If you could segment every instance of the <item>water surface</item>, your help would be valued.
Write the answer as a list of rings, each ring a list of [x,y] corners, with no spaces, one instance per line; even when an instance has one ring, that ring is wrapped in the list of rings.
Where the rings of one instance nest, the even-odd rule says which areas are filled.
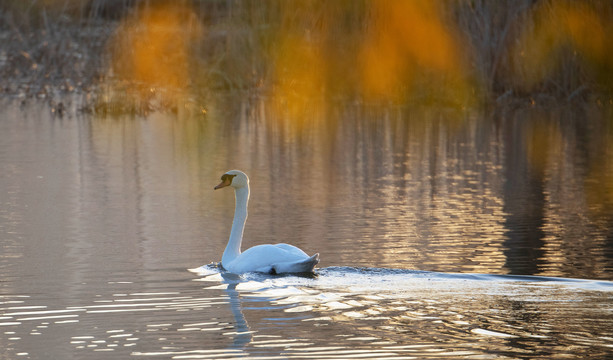
[[[4,103],[0,123],[0,350],[1,358],[221,358],[244,357],[284,358],[491,358],[605,357],[613,348],[612,222],[611,145],[611,126],[606,114],[576,111],[532,109],[467,113],[441,110],[374,109],[355,105],[341,106],[307,120],[277,119],[258,101],[233,104],[221,102],[204,116],[191,113],[155,114],[145,118],[99,118],[83,115],[54,117],[44,104]],[[219,261],[229,233],[234,204],[231,190],[212,191],[222,173],[236,167],[250,174],[252,190],[245,246],[271,242],[290,242],[323,258],[315,277],[230,276],[207,264]]]

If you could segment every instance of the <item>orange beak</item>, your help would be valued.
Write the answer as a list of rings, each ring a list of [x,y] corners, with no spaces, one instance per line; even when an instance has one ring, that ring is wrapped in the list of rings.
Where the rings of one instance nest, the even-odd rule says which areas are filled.
[[[214,191],[215,190],[229,186],[231,184],[232,178],[230,177],[225,180],[224,179],[221,183],[214,187]]]

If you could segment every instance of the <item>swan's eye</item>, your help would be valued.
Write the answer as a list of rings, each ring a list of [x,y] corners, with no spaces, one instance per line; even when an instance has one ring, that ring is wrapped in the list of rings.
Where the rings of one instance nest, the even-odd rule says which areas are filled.
[[[232,179],[237,175],[224,174],[221,176],[221,180],[224,182],[228,181],[230,184],[232,181]]]

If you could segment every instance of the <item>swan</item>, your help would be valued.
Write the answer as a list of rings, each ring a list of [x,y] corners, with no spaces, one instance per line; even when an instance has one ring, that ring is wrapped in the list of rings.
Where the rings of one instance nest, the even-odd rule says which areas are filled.
[[[235,194],[235,211],[228,243],[222,256],[221,266],[230,273],[239,274],[250,272],[261,272],[271,274],[313,272],[313,268],[319,263],[319,253],[310,256],[297,247],[287,244],[273,244],[258,245],[241,252],[241,247],[244,228],[247,217],[247,209],[250,192],[248,176],[244,172],[237,170],[231,170],[221,175],[221,183],[214,187],[215,190],[229,186],[234,188]]]

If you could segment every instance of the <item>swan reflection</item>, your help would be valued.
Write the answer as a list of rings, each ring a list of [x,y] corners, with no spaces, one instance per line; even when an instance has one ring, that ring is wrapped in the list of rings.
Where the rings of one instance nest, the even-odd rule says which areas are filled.
[[[189,270],[200,276],[198,280],[220,284],[208,287],[205,289],[222,289],[228,297],[228,303],[234,319],[234,331],[223,334],[233,336],[233,341],[227,348],[234,351],[247,349],[254,342],[254,338],[261,337],[268,337],[270,335],[258,334],[260,329],[251,327],[244,314],[245,302],[251,302],[260,304],[251,309],[258,310],[264,310],[265,315],[259,321],[274,321],[279,326],[289,319],[276,317],[279,309],[285,314],[294,314],[312,309],[309,303],[320,300],[316,295],[316,299],[308,299],[312,295],[299,287],[318,277],[315,273],[304,273],[281,276],[277,275],[273,276],[259,273],[252,273],[240,275],[225,271],[219,264],[210,264],[194,269]],[[259,339],[258,343],[265,340]],[[292,315],[293,320],[297,319]]]
[[[228,296],[231,310],[234,317],[236,334],[234,335],[234,339],[231,348],[236,349],[244,349],[252,340],[252,333],[250,330],[249,325],[242,311],[242,302],[237,286],[241,281],[241,277],[238,275],[226,272],[221,272],[220,274],[223,279],[222,283],[227,283],[228,285],[225,291]]]

